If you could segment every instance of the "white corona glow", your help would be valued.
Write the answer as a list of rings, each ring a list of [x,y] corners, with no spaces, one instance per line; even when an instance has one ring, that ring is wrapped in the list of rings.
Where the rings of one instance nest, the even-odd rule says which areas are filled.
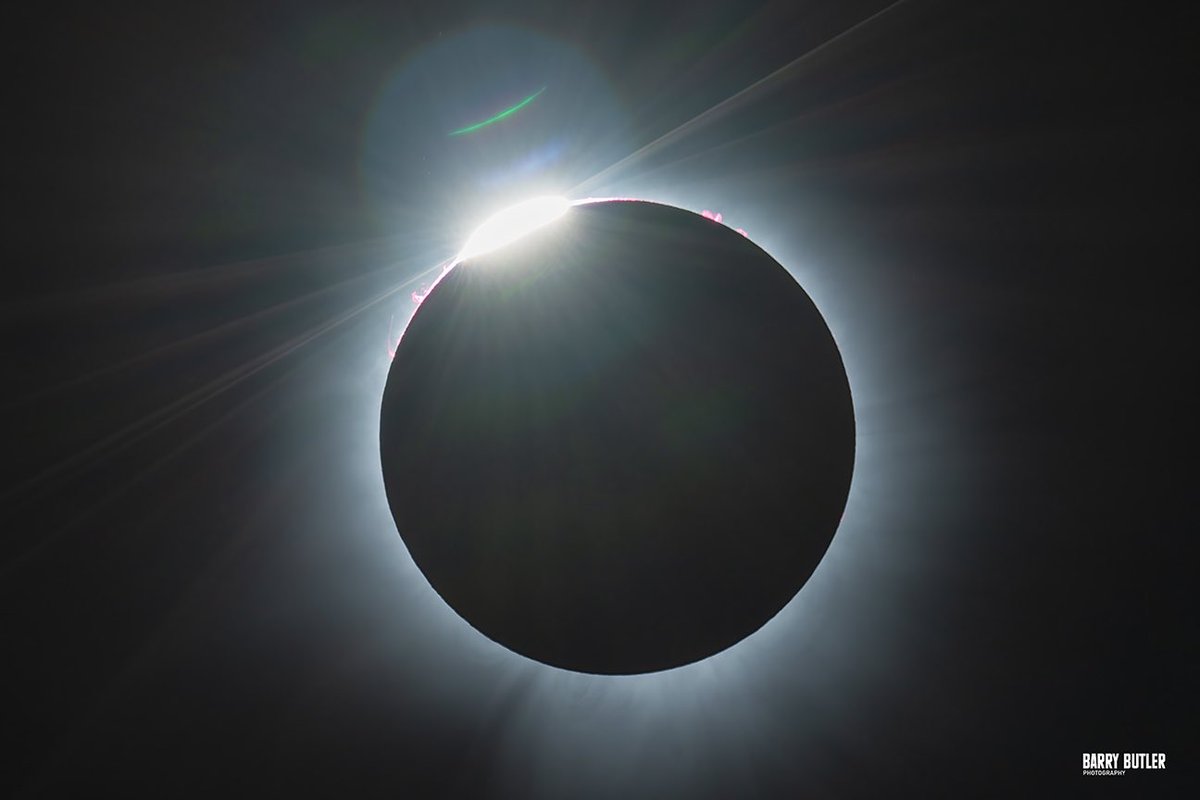
[[[505,209],[491,216],[471,234],[457,259],[461,260],[496,250],[510,244],[561,217],[571,205],[564,197],[547,195],[535,197]]]

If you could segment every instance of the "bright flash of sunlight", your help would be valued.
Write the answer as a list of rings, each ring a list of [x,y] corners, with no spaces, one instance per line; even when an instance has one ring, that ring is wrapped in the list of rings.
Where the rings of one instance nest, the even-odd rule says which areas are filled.
[[[562,216],[567,210],[570,204],[565,198],[557,196],[538,196],[498,212],[490,217],[471,234],[458,257],[462,260],[496,250],[512,243]]]

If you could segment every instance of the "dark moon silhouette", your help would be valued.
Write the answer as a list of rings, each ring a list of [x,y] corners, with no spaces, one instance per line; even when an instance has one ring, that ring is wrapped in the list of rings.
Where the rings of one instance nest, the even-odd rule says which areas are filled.
[[[496,642],[540,662],[576,671],[609,674],[641,673],[685,665],[724,650],[757,630],[790,601],[807,581],[830,544],[847,500],[854,459],[854,418],[849,386],[836,344],[814,304],[786,270],[744,236],[691,212],[648,202],[606,201],[575,206],[557,221],[500,250],[458,263],[426,297],[399,343],[382,403],[381,450],[385,486],[398,529],[417,564],[439,594],[469,623]]]

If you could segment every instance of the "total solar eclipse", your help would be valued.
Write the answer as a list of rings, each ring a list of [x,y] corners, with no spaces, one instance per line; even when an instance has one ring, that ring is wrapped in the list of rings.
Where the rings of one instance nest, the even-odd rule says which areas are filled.
[[[424,299],[397,346],[381,405],[381,457],[389,505],[404,543],[433,588],[473,627],[505,647],[548,665],[587,673],[632,674],[678,667],[721,652],[759,629],[792,599],[811,576],[832,540],[846,503],[854,462],[854,417],[849,385],[837,346],[817,308],[791,274],[747,237],[700,215],[657,203],[615,200],[562,205],[543,226],[514,241],[490,240],[483,229]]]

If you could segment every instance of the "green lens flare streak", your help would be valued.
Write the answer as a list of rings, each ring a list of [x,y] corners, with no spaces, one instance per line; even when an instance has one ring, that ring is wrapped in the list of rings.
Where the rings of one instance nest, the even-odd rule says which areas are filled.
[[[469,133],[480,129],[490,125],[510,116],[533,101],[538,96],[547,88],[543,87],[511,107],[483,121],[450,132],[447,136],[457,136]]]

